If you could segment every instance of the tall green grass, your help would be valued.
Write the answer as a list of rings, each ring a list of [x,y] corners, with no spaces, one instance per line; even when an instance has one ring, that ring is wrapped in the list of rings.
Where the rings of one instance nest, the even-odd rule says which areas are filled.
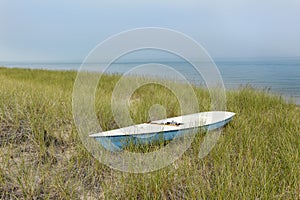
[[[35,198],[51,199],[55,198],[70,199],[115,199],[219,199],[300,199],[300,108],[292,103],[287,103],[280,97],[257,91],[249,87],[227,92],[227,109],[237,114],[224,130],[217,144],[206,158],[198,160],[198,150],[203,138],[203,133],[199,133],[190,147],[182,157],[166,168],[151,173],[141,174],[133,174],[116,171],[100,163],[89,154],[82,145],[77,133],[72,116],[72,90],[76,76],[76,72],[0,68],[0,199]],[[174,116],[180,114],[180,107],[176,98],[169,90],[157,85],[146,85],[136,91],[131,98],[130,113],[135,123],[143,122],[148,120],[148,110],[155,104],[162,104],[166,109],[167,116]],[[103,75],[97,92],[95,105],[99,122],[105,131],[117,127],[111,110],[111,97],[114,86],[120,77],[116,75]],[[200,110],[209,110],[210,102],[208,91],[195,87],[195,92],[198,98]]]

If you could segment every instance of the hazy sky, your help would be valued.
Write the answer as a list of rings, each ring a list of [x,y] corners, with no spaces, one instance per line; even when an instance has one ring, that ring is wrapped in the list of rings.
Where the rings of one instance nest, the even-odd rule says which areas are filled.
[[[209,0],[205,1],[195,0],[167,0],[163,1],[159,0],[118,0],[97,1],[87,0],[83,1],[69,0],[23,0],[0,0],[0,61],[82,61],[89,52],[100,42],[110,36],[129,29],[143,27],[161,27],[173,29],[185,33],[204,46],[213,58],[230,57],[300,57],[300,0],[294,0]]]

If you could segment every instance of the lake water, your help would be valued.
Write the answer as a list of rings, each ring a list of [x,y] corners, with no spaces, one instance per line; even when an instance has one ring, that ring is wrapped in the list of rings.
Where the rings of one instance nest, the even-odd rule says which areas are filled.
[[[267,89],[274,93],[281,95],[288,98],[292,98],[297,104],[300,104],[300,58],[287,58],[281,59],[277,58],[275,59],[234,59],[220,60],[215,62],[223,79],[226,89],[235,89],[243,85],[249,84],[255,88],[260,89]],[[42,69],[59,70],[78,70],[82,63],[31,63],[27,62],[25,63],[1,62],[0,66],[20,68]],[[158,63],[172,67],[194,84],[201,85],[205,84],[203,79],[193,68],[189,63],[176,60],[160,60]],[[106,72],[109,73],[125,73],[134,67],[146,64],[153,63],[153,61],[135,61],[118,61],[111,65]],[[88,64],[91,69],[99,67],[97,66],[104,66],[104,64]],[[158,76],[167,74],[167,71],[157,71]],[[145,70],[145,75],[147,75],[147,70]]]

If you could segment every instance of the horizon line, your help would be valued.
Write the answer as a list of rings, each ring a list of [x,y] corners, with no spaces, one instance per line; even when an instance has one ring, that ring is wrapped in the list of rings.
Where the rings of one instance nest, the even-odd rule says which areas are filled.
[[[41,63],[61,64],[65,63],[66,64],[75,64],[84,63],[84,58],[83,60],[67,59],[58,59],[44,60],[40,60],[36,59],[38,60],[15,60],[17,61],[9,60],[0,60],[0,63],[26,63],[43,64]],[[214,57],[216,58],[211,57],[213,61],[217,62],[224,61],[228,61],[233,60],[231,61],[238,60],[251,60],[258,59],[256,60],[271,59],[275,60],[278,59],[300,59],[300,56],[261,56],[259,57]],[[162,57],[160,58],[129,58],[123,59],[123,62],[133,61],[138,62],[154,60],[163,61],[181,61],[181,59],[173,58]],[[104,61],[98,62],[86,62],[91,64],[96,63],[109,63]],[[190,60],[195,61],[197,61],[196,57],[195,59],[191,58]]]

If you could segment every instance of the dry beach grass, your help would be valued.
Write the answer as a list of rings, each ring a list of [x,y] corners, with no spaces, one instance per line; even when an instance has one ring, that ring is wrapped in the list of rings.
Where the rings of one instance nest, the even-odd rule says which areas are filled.
[[[238,90],[227,92],[227,110],[237,113],[234,119],[224,130],[217,144],[207,157],[198,160],[198,148],[203,138],[203,133],[199,133],[190,147],[182,157],[166,168],[151,173],[141,174],[133,174],[116,171],[102,164],[92,157],[83,146],[78,136],[72,115],[72,89],[76,76],[76,72],[0,68],[0,199],[51,199],[55,198],[64,199],[126,199],[235,199],[300,199],[300,116],[299,107],[291,103],[286,103],[282,98],[245,87]],[[179,106],[173,94],[161,87],[153,85],[148,85],[134,93],[130,110],[133,118],[136,123],[147,121],[148,110],[152,104],[162,104],[166,109],[168,117],[179,114]],[[104,75],[99,90],[96,95],[97,100],[95,104],[100,125],[106,130],[116,128],[110,108],[112,90],[119,77],[118,75]],[[199,107],[201,111],[209,110],[210,103],[208,91],[200,88],[194,88],[199,100]]]

